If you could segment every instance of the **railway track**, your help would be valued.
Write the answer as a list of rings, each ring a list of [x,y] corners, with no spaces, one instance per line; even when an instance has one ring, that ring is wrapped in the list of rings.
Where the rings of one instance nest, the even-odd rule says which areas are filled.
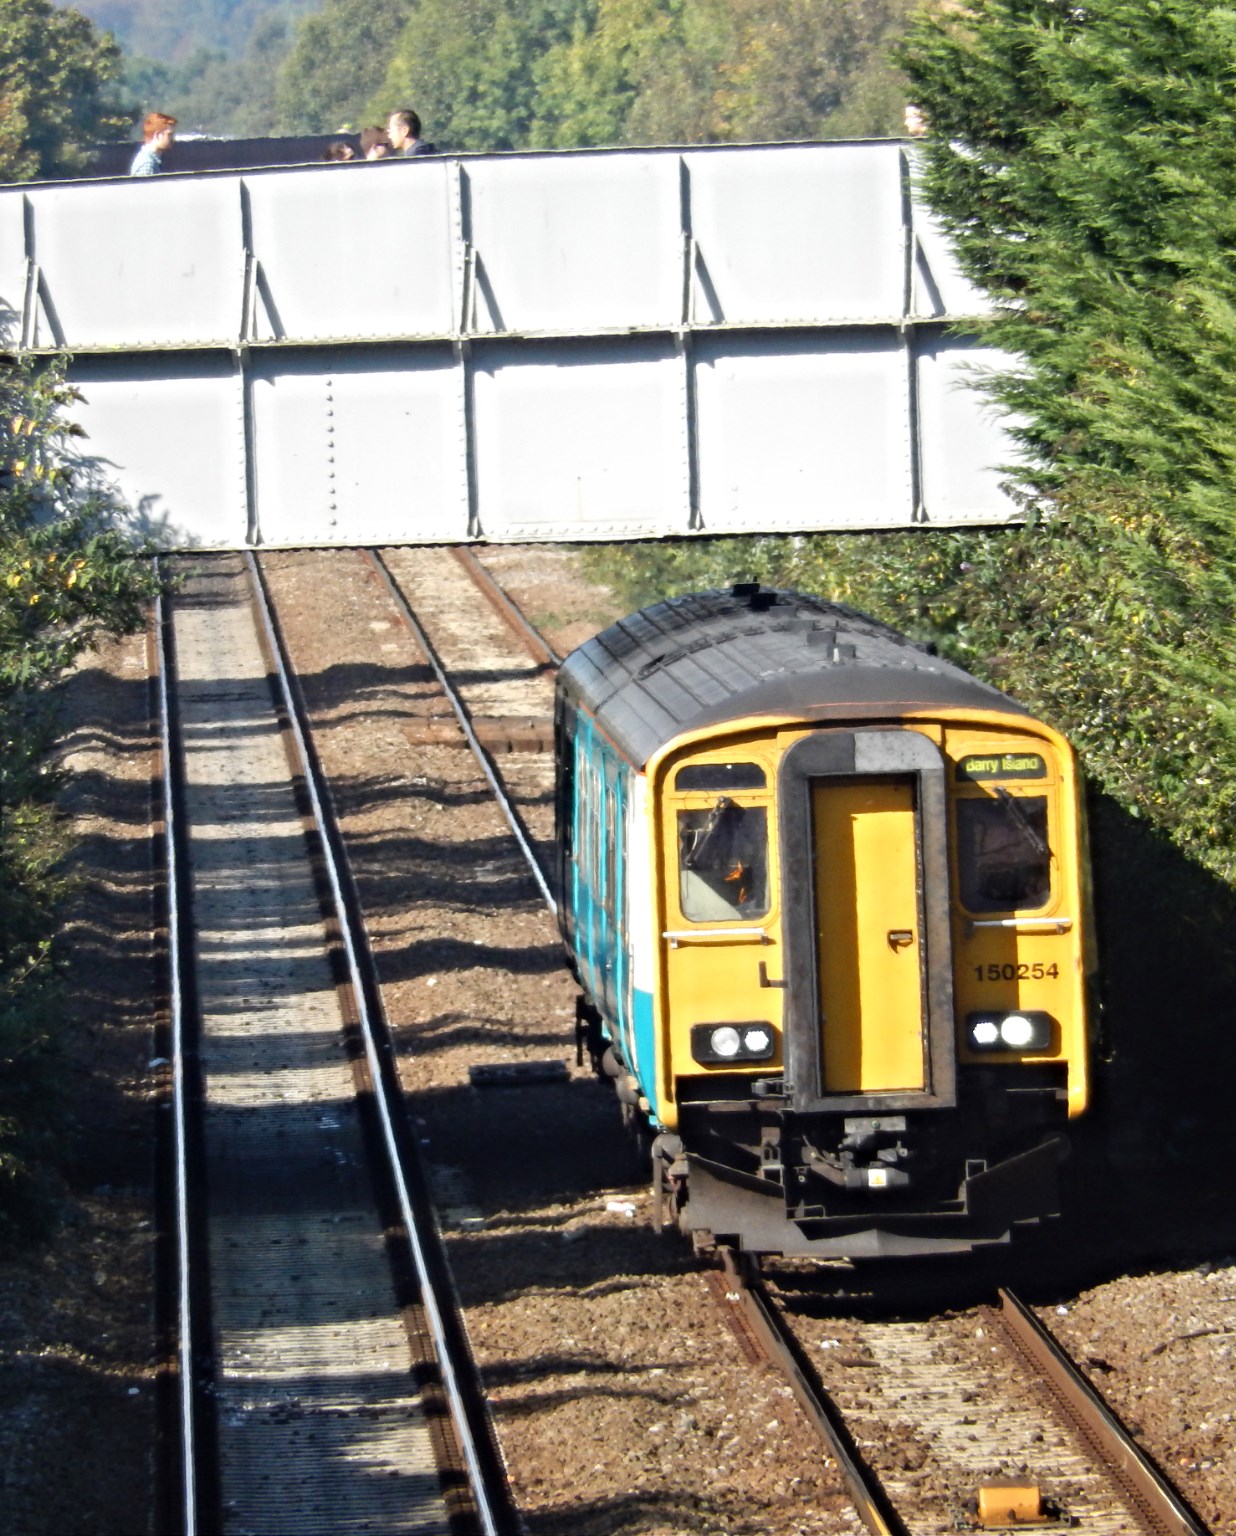
[[[790,1381],[802,1408],[830,1449],[865,1528],[875,1536],[921,1536],[960,1529],[1080,1528],[1106,1536],[1207,1536],[1206,1528],[1027,1305],[1005,1288],[998,1306],[978,1309],[973,1349],[958,1348],[961,1332],[952,1318],[944,1331],[935,1320],[849,1324],[844,1339],[820,1333],[834,1321],[817,1315],[814,1336],[793,1321],[778,1287],[766,1285],[754,1264],[729,1250],[720,1251],[725,1278],[710,1276],[716,1300],[735,1309],[740,1344],[759,1349]],[[984,1353],[1003,1356],[995,1371]]]
[[[453,684],[441,656],[379,551],[362,552],[404,624],[425,657],[467,743],[472,750],[550,913],[557,912],[544,860],[534,845],[534,838],[495,764],[492,749],[496,741],[508,749],[515,740],[537,752],[549,749],[551,721],[544,712],[522,720],[508,716],[480,717],[476,724],[463,692]],[[549,664],[552,654],[473,556],[455,550],[465,574],[532,653],[539,669]],[[539,686],[534,697],[537,704],[542,701],[543,691]],[[455,660],[456,669],[466,668],[467,660]]]
[[[438,1246],[433,1216],[389,1063],[389,1046],[367,944],[330,805],[256,561],[246,570],[230,557],[195,563],[162,623],[166,823],[176,1100],[177,1288],[181,1491],[176,1521],[184,1531],[323,1532],[356,1529],[497,1533],[519,1529]]]

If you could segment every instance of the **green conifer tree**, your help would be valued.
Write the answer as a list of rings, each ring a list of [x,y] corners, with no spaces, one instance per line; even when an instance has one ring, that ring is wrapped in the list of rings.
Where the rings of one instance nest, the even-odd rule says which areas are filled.
[[[1020,361],[995,387],[1028,453],[1021,484],[1056,521],[1016,542],[1014,599],[1002,607],[1019,615],[1025,645],[1047,647],[1059,639],[1062,606],[1068,609],[1076,684],[1068,694],[1044,666],[1038,692],[1051,695],[1067,728],[1093,747],[1100,775],[1212,865],[1232,875],[1236,824],[1236,719],[1230,697],[1236,666],[1236,199],[1236,11],[1196,0],[971,0],[921,12],[900,57],[932,130],[924,150],[924,189],[955,241],[965,269],[997,302],[984,333]],[[997,635],[999,574],[986,600],[970,586],[968,630]],[[1067,597],[1074,569],[1086,582]]]

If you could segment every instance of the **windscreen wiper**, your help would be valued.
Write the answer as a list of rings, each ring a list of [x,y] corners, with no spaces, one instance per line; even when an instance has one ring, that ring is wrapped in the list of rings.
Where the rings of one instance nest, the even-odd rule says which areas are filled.
[[[1001,785],[996,785],[994,791],[1016,826],[1036,853],[1045,859],[1051,859],[1050,848],[1031,823],[1013,795]]]

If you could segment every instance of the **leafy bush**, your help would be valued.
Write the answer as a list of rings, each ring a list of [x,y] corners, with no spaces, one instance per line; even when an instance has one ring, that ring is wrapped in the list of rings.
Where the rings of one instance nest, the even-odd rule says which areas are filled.
[[[46,769],[46,754],[55,734],[54,687],[82,653],[102,637],[132,631],[142,623],[144,601],[154,590],[153,568],[111,523],[112,505],[79,475],[72,452],[76,432],[62,414],[74,397],[60,375],[0,361],[0,1226],[20,1205],[29,1185],[34,1155],[50,1134],[46,1096],[48,1059],[59,1022],[59,995],[54,935],[65,884],[60,865],[68,843],[53,803],[58,780]]]

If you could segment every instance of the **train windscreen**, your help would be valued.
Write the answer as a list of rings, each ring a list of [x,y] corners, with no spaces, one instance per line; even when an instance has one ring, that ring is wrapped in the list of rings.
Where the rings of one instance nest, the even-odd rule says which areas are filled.
[[[1037,909],[1047,904],[1051,890],[1047,803],[1046,796],[1015,796],[999,787],[992,798],[965,798],[956,802],[959,877],[962,903],[969,912],[980,913]]]
[[[724,795],[711,808],[683,810],[678,813],[678,837],[680,880],[680,902],[683,914],[689,921],[702,922],[758,918],[769,911],[767,811],[762,807],[745,807]]]

